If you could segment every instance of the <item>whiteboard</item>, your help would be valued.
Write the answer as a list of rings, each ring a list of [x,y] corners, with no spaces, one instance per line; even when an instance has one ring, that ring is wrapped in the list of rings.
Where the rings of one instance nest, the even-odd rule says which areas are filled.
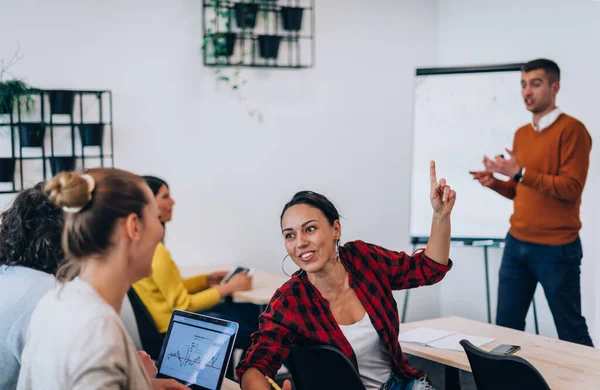
[[[484,154],[491,157],[505,152],[504,148],[512,149],[513,136],[517,129],[531,120],[531,114],[526,111],[520,92],[520,66],[513,65],[502,68],[487,67],[483,69],[472,68],[468,71],[463,70],[439,69],[417,70],[414,92],[413,145],[411,177],[410,237],[428,237],[430,233],[432,210],[430,202],[429,169],[429,160],[436,160],[438,178],[446,178],[448,183],[457,193],[457,199],[452,215],[452,239],[469,238],[503,239],[509,227],[509,219],[513,210],[512,201],[481,185],[467,172],[483,169],[482,159]]]

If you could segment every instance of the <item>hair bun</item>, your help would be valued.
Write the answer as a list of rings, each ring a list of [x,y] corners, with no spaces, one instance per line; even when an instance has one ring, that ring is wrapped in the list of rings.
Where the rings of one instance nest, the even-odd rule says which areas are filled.
[[[93,188],[90,184],[91,180],[87,180],[84,176],[90,175],[82,175],[76,172],[62,172],[57,175],[49,182],[45,186],[44,191],[47,197],[58,207],[65,209],[77,210],[82,208],[90,201]]]

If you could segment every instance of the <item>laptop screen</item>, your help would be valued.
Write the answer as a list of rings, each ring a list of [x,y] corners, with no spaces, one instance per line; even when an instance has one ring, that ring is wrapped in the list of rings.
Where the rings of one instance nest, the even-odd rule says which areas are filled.
[[[237,329],[237,323],[230,322],[196,314],[174,311],[170,325],[159,361],[159,374],[176,379],[188,385],[201,389],[216,390],[222,380],[231,352]]]

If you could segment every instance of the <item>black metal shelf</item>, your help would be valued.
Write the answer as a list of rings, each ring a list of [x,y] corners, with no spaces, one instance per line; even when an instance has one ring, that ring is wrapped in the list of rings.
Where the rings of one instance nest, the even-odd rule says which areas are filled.
[[[202,12],[203,24],[203,62],[206,67],[242,67],[296,69],[306,69],[315,67],[316,48],[315,27],[315,0],[281,0],[277,1],[255,0],[214,0],[203,2]],[[254,23],[250,23],[251,27],[244,26],[240,27],[236,15],[236,8],[238,4],[254,5],[257,10],[256,14],[252,12]],[[296,25],[300,30],[284,30],[284,21],[291,18],[284,19],[283,10],[290,7],[302,10],[301,23]],[[226,43],[221,43],[221,50],[226,47],[225,54],[216,52],[215,36],[224,37]],[[260,42],[260,35],[269,37]],[[261,44],[265,45],[266,48],[261,48]],[[279,38],[270,38],[274,36]]]
[[[13,178],[11,191],[0,191],[0,194],[14,193],[24,188],[24,183],[33,181],[24,177],[26,173],[23,168],[23,161],[43,161],[43,166],[41,174],[44,180],[48,180],[48,171],[55,169],[77,169],[86,167],[86,159],[100,160],[100,167],[105,166],[105,160],[109,160],[110,166],[114,166],[114,147],[112,93],[110,90],[73,90],[59,89],[51,90],[33,89],[27,94],[31,99],[36,98],[35,116],[39,116],[39,120],[22,120],[24,114],[23,109],[24,103],[20,97],[16,99],[12,112],[0,114],[0,119],[8,117],[7,123],[0,122],[0,127],[10,127],[11,156],[0,156],[3,160],[7,158],[14,162]],[[70,138],[71,154],[55,154],[54,128],[70,128]],[[23,129],[23,124],[38,125],[43,129],[44,133],[40,136],[38,131],[38,146],[23,146],[23,137],[20,133]],[[85,120],[89,112],[84,113],[84,98],[88,103],[90,94],[95,96],[98,109],[96,116],[97,120]],[[37,149],[41,152],[41,156],[23,156],[24,148],[28,153]],[[99,153],[86,154],[85,150],[90,147],[99,148]],[[59,123],[54,123],[55,116],[68,118],[69,122],[65,123],[63,118]],[[58,164],[66,160],[53,160],[56,158],[72,158],[66,161],[67,165],[62,167]],[[68,98],[61,103],[57,103],[57,96],[62,95]],[[16,177],[17,165],[20,179],[18,187]],[[46,148],[47,138],[49,138],[50,149],[48,154]],[[77,143],[75,133],[79,127],[79,140]],[[105,145],[110,147],[110,153],[104,153]],[[96,125],[88,128],[88,133],[83,125]],[[79,153],[76,153],[76,144],[78,145]],[[46,160],[50,163],[49,170],[47,166]],[[3,185],[11,181],[3,181]],[[50,172],[51,176],[57,172]],[[74,121],[77,115],[78,122]],[[53,161],[56,165],[52,166]]]

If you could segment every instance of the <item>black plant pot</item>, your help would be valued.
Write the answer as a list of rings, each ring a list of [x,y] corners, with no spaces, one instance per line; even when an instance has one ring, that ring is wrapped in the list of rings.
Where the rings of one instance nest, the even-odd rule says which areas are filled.
[[[49,91],[50,110],[52,114],[66,114],[71,115],[73,111],[74,103],[74,92],[72,91],[59,90]]]
[[[301,30],[303,13],[304,9],[299,7],[281,7],[282,25],[283,29],[287,31],[297,31]]]
[[[217,33],[213,34],[212,38],[215,56],[224,56],[229,57],[233,55],[236,37],[235,33]]]
[[[268,59],[272,59],[277,58],[281,39],[281,36],[275,35],[258,35],[259,49],[259,55],[263,58]]]
[[[2,96],[0,99],[0,114],[9,114],[13,112],[14,102],[14,98],[11,96]]]
[[[237,25],[241,28],[254,28],[256,24],[256,20],[258,11],[258,4],[246,3],[236,3],[234,6],[236,18]]]
[[[75,158],[71,156],[62,156],[58,157],[52,157],[50,160],[50,165],[51,171],[53,176],[60,172],[67,171],[73,171],[75,168]]]
[[[83,146],[100,146],[103,144],[104,130],[104,124],[100,123],[88,123],[79,125],[79,129],[81,141]]]
[[[15,158],[0,158],[0,182],[13,182],[15,173]]]
[[[42,123],[21,123],[19,126],[19,138],[21,147],[42,147],[44,143],[44,139],[46,128]]]

